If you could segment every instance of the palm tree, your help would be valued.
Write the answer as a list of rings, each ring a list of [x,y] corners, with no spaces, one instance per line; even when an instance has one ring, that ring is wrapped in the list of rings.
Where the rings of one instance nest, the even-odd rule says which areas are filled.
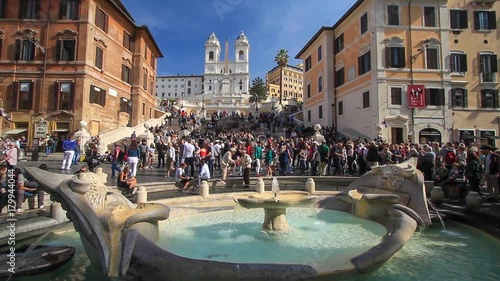
[[[276,55],[275,57],[275,61],[278,65],[280,68],[280,88],[279,103],[281,106],[282,102],[283,84],[283,67],[287,65],[289,59],[288,50],[282,49],[280,49]]]

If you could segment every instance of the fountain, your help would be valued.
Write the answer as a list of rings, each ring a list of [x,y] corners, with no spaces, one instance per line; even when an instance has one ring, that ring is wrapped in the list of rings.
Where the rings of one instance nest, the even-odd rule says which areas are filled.
[[[417,227],[431,224],[422,174],[415,168],[413,161],[396,165],[378,166],[355,181],[342,192],[316,192],[313,197],[307,192],[280,192],[277,180],[273,180],[271,193],[215,194],[204,200],[194,197],[169,199],[164,202],[170,207],[159,204],[140,204],[135,206],[115,191],[104,186],[105,175],[100,172],[74,178],[65,177],[60,184],[59,175],[30,167],[25,170],[57,200],[62,203],[80,236],[83,247],[93,266],[106,276],[120,276],[127,280],[158,280],[162,281],[189,280],[209,281],[214,280],[308,280],[333,278],[350,274],[372,272],[387,262],[409,242]],[[234,200],[240,206],[251,210],[239,213],[237,220],[233,221]],[[300,208],[317,202],[317,216],[310,216],[310,208]],[[274,232],[281,233],[288,230],[287,235],[267,235]]]
[[[277,178],[273,178],[272,185],[272,192],[273,196],[270,197],[264,194],[254,195],[244,198],[239,198],[235,197],[234,200],[242,207],[247,209],[260,208],[264,209],[265,215],[264,222],[262,225],[262,230],[267,231],[285,231],[289,229],[288,223],[286,217],[286,209],[290,207],[311,206],[316,198],[309,196],[308,192],[298,192],[283,194],[279,194],[279,186]]]

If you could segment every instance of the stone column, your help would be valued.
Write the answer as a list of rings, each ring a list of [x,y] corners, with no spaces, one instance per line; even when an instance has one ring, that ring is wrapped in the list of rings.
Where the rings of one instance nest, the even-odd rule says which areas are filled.
[[[147,193],[148,195],[146,188],[144,186],[140,186],[137,191],[135,195],[136,203],[137,204],[143,203],[147,203]]]
[[[199,191],[200,197],[201,195],[204,200],[209,198],[209,186],[207,181],[202,181]]]
[[[263,194],[265,191],[265,184],[262,178],[258,178],[256,183],[256,187],[255,191],[260,194]]]
[[[59,223],[63,223],[61,222],[67,221],[66,212],[62,207],[60,203],[56,202],[52,202],[51,206],[50,207],[50,217],[57,221]]]
[[[313,178],[308,178],[306,182],[306,188],[305,186],[306,191],[310,194],[314,194],[316,192],[315,187],[315,183]]]

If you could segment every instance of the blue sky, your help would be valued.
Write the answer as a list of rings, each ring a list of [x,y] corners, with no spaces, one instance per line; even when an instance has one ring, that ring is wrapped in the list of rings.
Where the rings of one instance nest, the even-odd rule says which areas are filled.
[[[230,46],[230,60],[234,57],[234,42],[241,31],[245,32],[250,43],[250,74],[252,79],[258,76],[264,79],[267,72],[275,66],[274,58],[278,50],[282,48],[287,49],[290,56],[289,64],[294,65],[301,62],[293,58],[322,25],[333,25],[347,10],[356,0],[121,0],[125,5],[134,18],[137,24],[146,25],[150,28],[165,57],[159,60],[158,75],[179,75],[202,74],[204,65],[204,44],[209,35],[214,31],[223,45],[227,35]]]

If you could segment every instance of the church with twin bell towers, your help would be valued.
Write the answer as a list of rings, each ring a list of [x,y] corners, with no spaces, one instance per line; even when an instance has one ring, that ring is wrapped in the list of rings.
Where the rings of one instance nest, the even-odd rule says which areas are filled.
[[[249,57],[250,43],[245,35],[242,31],[237,38],[234,47],[234,61],[229,61],[229,43],[226,37],[224,49],[224,56],[221,61],[221,47],[220,42],[214,32],[208,38],[205,45],[205,57],[204,80],[204,94],[215,96],[239,96],[248,95],[250,86],[249,73]]]

